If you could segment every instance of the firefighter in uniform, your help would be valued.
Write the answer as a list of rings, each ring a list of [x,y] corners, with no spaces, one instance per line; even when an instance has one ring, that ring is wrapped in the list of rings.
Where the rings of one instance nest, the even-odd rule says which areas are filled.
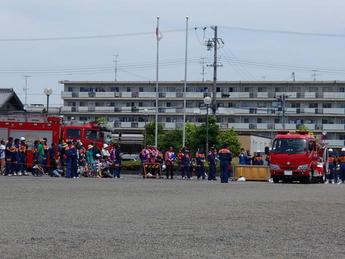
[[[183,173],[182,177],[184,180],[187,176],[187,179],[191,179],[190,165],[191,161],[190,154],[188,149],[184,147],[182,150],[183,155],[182,158]]]
[[[222,148],[222,149],[219,150],[218,154],[220,162],[221,176],[220,174],[221,182],[222,183],[228,183],[229,177],[229,166],[231,165],[232,155],[226,144],[224,144]]]
[[[78,176],[77,171],[78,167],[77,160],[77,150],[75,146],[73,146],[71,141],[68,141],[67,143],[68,145],[65,150],[66,164],[66,178],[75,178]]]
[[[217,152],[215,148],[213,146],[210,151],[207,158],[209,166],[209,173],[208,180],[216,180],[216,168]]]
[[[205,177],[205,165],[204,167],[205,159],[205,155],[203,151],[199,149],[198,150],[195,157],[196,161],[197,180],[198,179],[202,178],[204,181]]]
[[[261,151],[257,151],[254,157],[253,156],[253,160],[252,164],[255,165],[263,165],[264,163],[263,157],[262,156],[260,152]]]
[[[341,152],[338,158],[338,162],[340,167],[340,180],[337,182],[340,183],[345,182],[345,148],[343,148],[342,147]]]
[[[25,142],[25,138],[23,137],[20,138],[19,151],[19,168],[20,168],[19,172],[24,175],[28,175],[26,165],[27,159],[27,146]]]
[[[334,150],[330,148],[328,151],[329,151],[328,163],[329,175],[328,173],[326,183],[329,182],[333,182],[333,183],[337,182],[336,167],[336,157],[333,151]]]
[[[13,175],[21,175],[21,173],[19,171],[20,162],[19,151],[19,140],[17,137],[14,141],[14,145],[12,147],[12,167]]]
[[[11,176],[13,174],[12,165],[12,159],[13,153],[12,155],[13,138],[9,136],[8,141],[5,147],[5,159],[6,163],[5,168],[5,175]]]

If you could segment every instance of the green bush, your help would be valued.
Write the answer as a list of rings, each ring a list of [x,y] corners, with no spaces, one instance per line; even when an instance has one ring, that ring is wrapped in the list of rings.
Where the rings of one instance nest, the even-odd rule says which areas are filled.
[[[138,171],[140,168],[140,161],[122,161],[121,168],[123,170]]]

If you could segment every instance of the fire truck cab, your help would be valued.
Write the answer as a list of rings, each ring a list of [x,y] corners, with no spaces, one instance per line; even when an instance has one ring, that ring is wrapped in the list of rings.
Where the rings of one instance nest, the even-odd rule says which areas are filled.
[[[313,135],[306,131],[280,131],[273,140],[270,156],[270,172],[274,183],[278,183],[280,181],[286,182],[299,181],[302,183],[324,182],[326,174],[328,157],[327,149],[323,143],[317,141],[317,139]]]

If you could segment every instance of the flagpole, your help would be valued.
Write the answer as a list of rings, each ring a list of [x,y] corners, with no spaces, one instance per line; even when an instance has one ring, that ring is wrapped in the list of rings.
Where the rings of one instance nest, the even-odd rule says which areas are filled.
[[[158,103],[159,95],[159,82],[158,84],[159,76],[159,39],[160,41],[159,34],[159,17],[157,17],[156,36],[157,45],[156,60],[156,104],[155,123],[155,147],[159,148],[158,147],[158,114],[159,110],[158,106],[159,102]]]
[[[182,146],[185,147],[186,139],[186,101],[187,83],[187,65],[188,41],[188,22],[189,18],[187,15],[186,20],[186,29],[185,48],[185,65],[184,84],[184,93],[183,95],[184,99],[184,103],[183,108],[184,106],[183,113],[183,133]]]

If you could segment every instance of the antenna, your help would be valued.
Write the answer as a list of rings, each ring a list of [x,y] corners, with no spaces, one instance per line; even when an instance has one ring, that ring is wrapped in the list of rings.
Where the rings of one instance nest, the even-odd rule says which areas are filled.
[[[119,55],[118,54],[115,54],[114,56],[113,54],[114,60],[113,59],[114,64],[114,81],[117,81],[117,77],[118,65],[118,59]]]
[[[201,71],[202,78],[202,82],[206,81],[205,80],[205,78],[204,78],[206,73],[205,68],[205,59],[207,58],[203,57],[201,58],[200,59],[200,63],[202,66],[202,73]]]
[[[312,70],[312,75],[313,81],[316,81],[317,79],[318,74],[319,76],[318,70]]]
[[[293,71],[291,76],[294,83],[296,79],[295,75],[295,71],[294,73]]]
[[[23,89],[25,96],[25,101],[24,105],[26,108],[27,104],[27,100],[28,86],[28,78],[32,77],[28,75],[26,75],[24,76],[25,80],[25,88],[23,88]]]

